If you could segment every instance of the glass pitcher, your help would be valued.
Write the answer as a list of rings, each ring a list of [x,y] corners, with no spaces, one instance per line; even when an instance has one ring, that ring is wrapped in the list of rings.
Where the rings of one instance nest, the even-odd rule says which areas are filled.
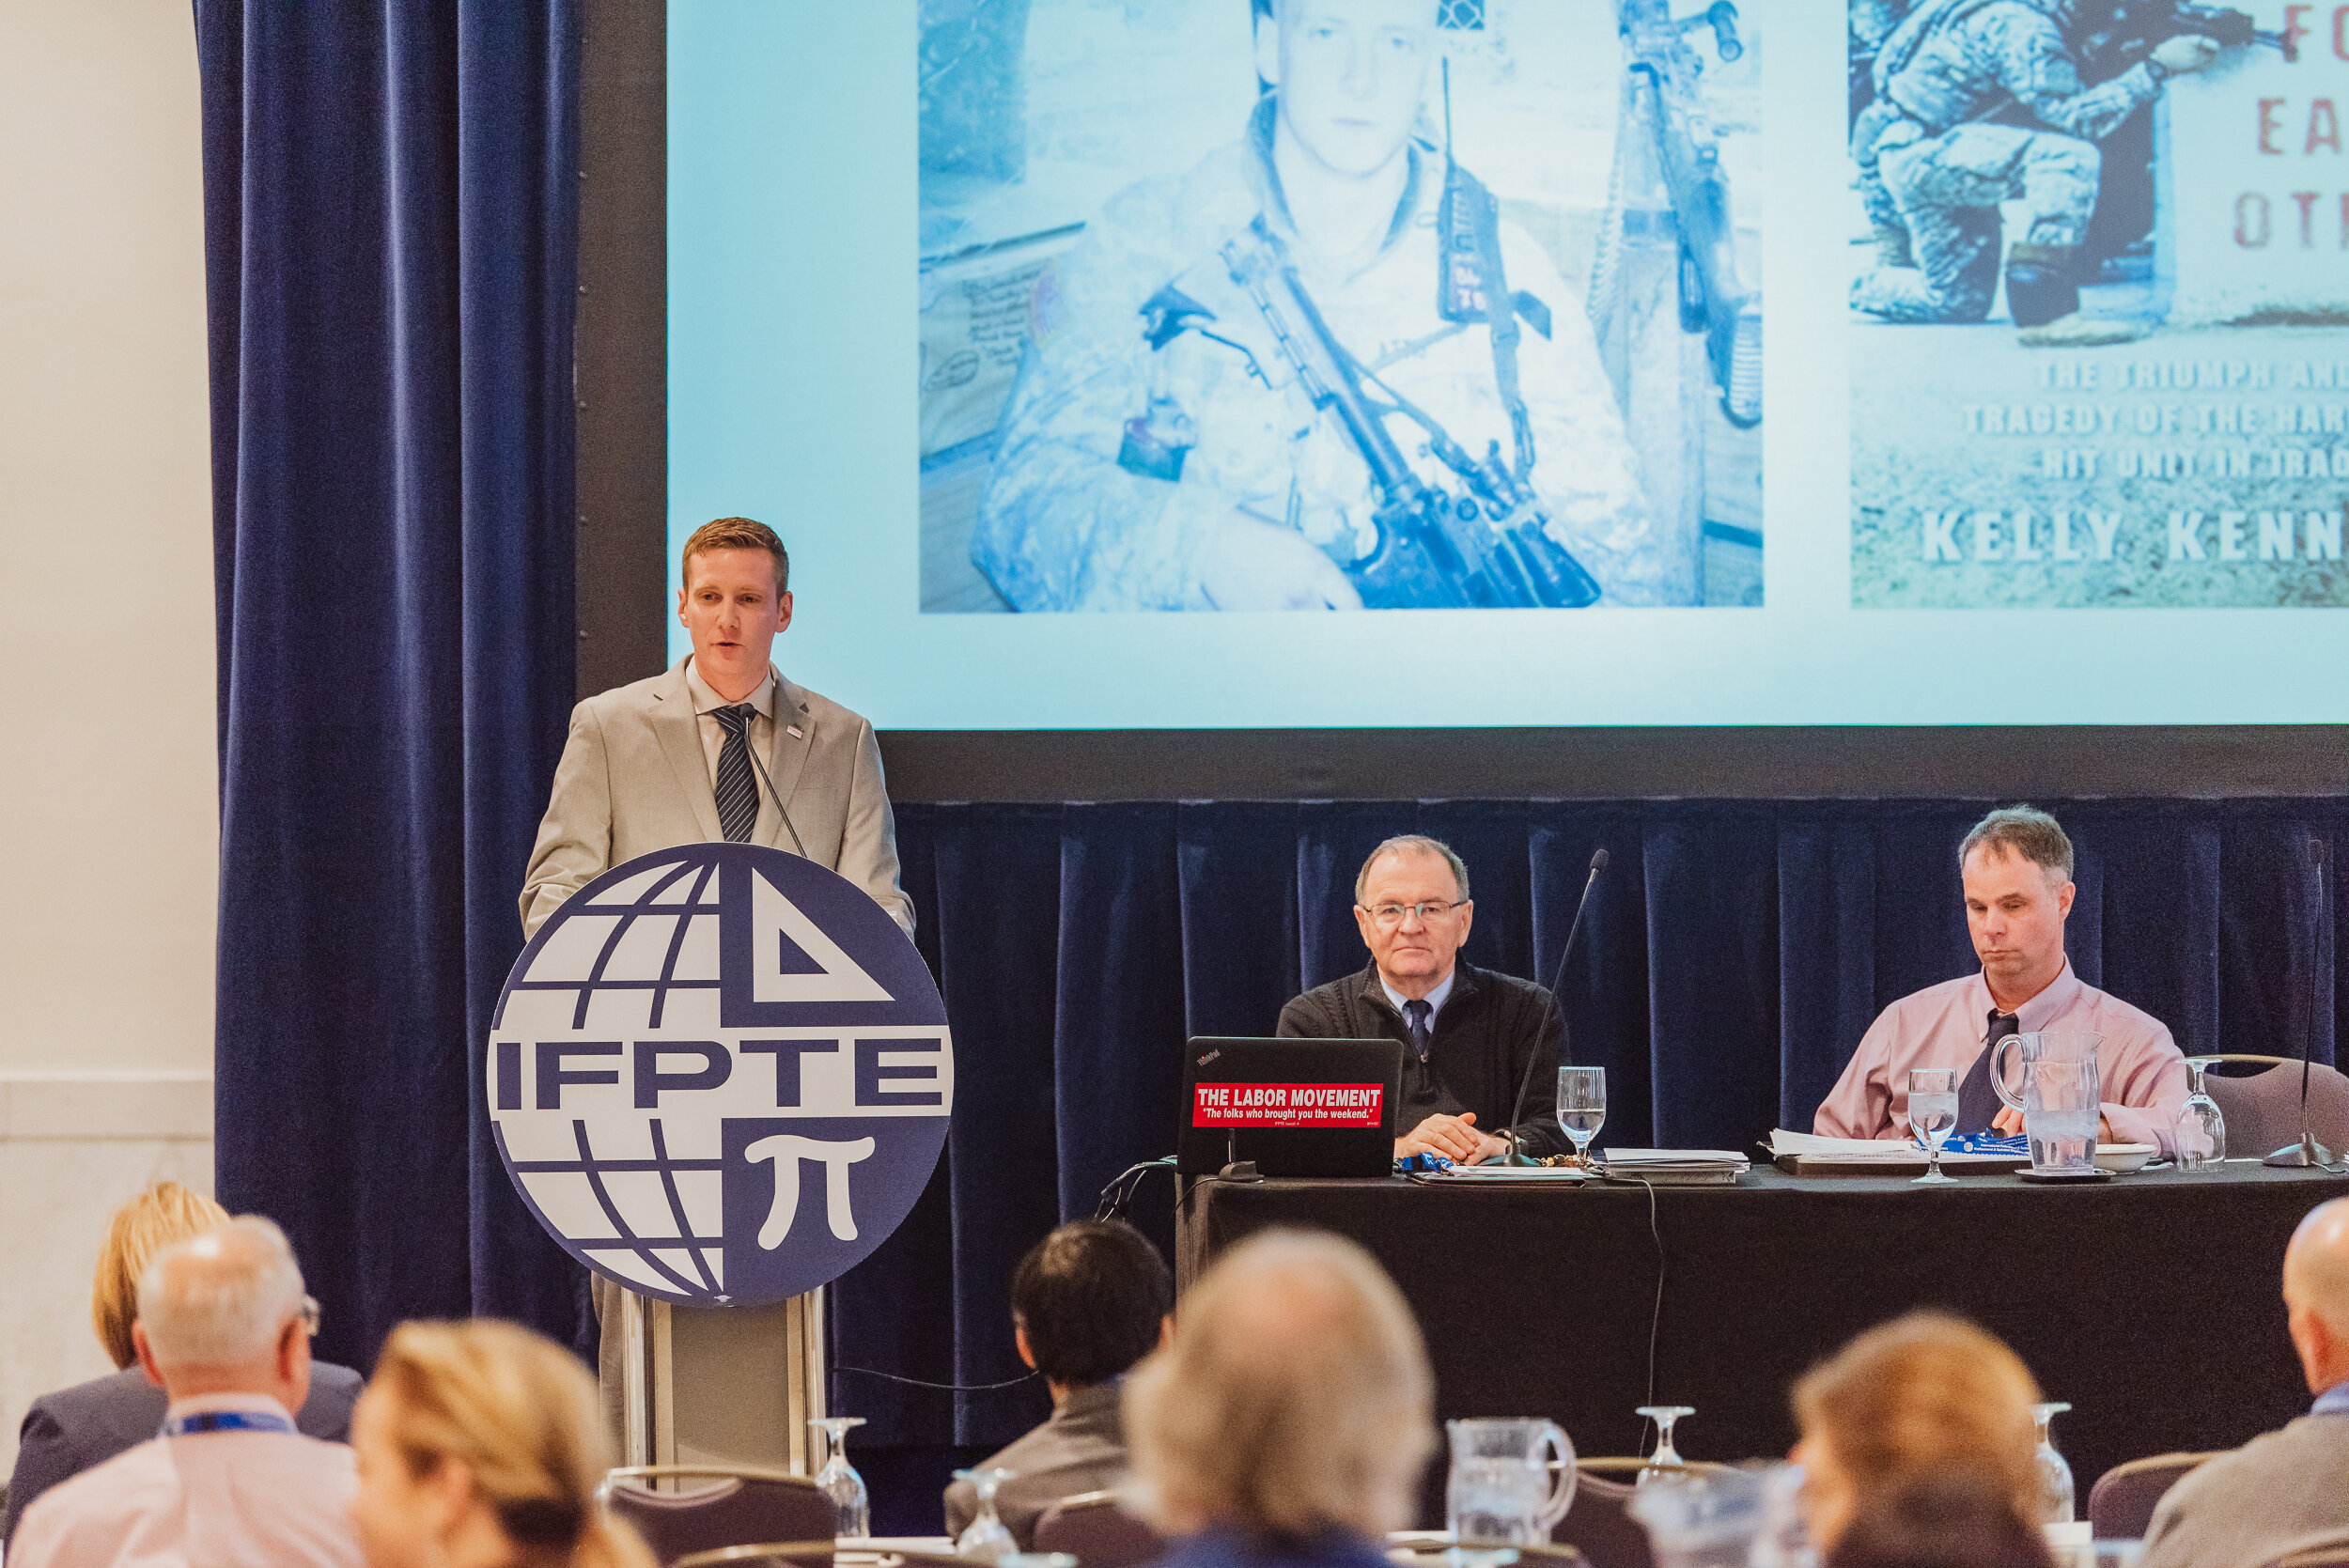
[[[1517,1545],[1544,1544],[1570,1506],[1577,1480],[1575,1449],[1561,1428],[1545,1419],[1462,1419],[1446,1422],[1452,1451],[1447,1494],[1447,1525],[1455,1543],[1489,1543]],[[1549,1455],[1555,1453],[1555,1481]]]
[[[2007,1036],[1995,1047],[1989,1078],[2004,1104],[2022,1112],[2034,1174],[2068,1174],[2093,1171],[2101,1102],[2098,1053],[2103,1037],[2092,1032],[2046,1032]],[[2015,1050],[2021,1063],[2022,1090],[2019,1096],[2008,1088],[2007,1050]]]
[[[1778,1463],[1689,1474],[1685,1480],[1636,1489],[1626,1509],[1646,1530],[1657,1568],[1815,1568],[1816,1556],[1803,1529],[1797,1501],[1801,1474],[1797,1467]]]

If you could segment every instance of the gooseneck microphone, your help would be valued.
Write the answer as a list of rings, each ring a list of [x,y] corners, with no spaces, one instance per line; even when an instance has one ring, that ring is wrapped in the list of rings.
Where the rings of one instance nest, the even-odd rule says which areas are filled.
[[[790,835],[797,853],[802,858],[809,858],[803,845],[789,816],[782,797],[776,789],[757,748],[749,743],[748,733],[743,736],[745,750],[753,760],[760,778],[765,784],[769,796],[773,800],[784,825]]]
[[[2312,1058],[2313,1033],[2321,1002],[2325,934],[2329,924],[2325,899],[2326,839],[2312,836],[2309,844],[2315,879],[2310,965],[2310,999],[2303,1033],[2303,1072],[2300,1089],[2299,1140],[2266,1156],[2262,1163],[2268,1167],[2332,1168],[2338,1160],[2336,1153],[2314,1140],[2309,1122],[2308,1100]]]
[[[1557,993],[1563,979],[1563,972],[1600,872],[1606,867],[1610,854],[1602,846],[1595,852],[1569,931],[1554,967],[1545,1006],[1536,1030],[1536,1049],[1532,1053],[1508,1125],[1502,1134],[1510,1145],[1501,1163],[1511,1166],[1529,1166],[1534,1162],[1523,1154],[1517,1130],[1536,1069],[1541,1065],[1539,1044],[1551,1014],[1558,1009]],[[1554,1061],[1549,1064],[1554,1072],[1559,1063]]]

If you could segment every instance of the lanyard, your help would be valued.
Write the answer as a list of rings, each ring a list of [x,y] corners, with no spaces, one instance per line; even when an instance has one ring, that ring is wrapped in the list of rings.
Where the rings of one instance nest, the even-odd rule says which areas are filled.
[[[274,1412],[224,1410],[193,1412],[165,1420],[160,1435],[168,1437],[217,1432],[259,1432],[294,1434],[297,1430],[293,1421]]]

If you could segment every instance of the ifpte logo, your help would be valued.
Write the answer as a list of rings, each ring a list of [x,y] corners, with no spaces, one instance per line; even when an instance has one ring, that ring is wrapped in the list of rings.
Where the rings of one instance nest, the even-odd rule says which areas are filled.
[[[500,1154],[526,1205],[576,1259],[631,1290],[676,1302],[753,1305],[775,1301],[831,1281],[872,1251],[911,1210],[938,1162],[952,1109],[953,1051],[942,1001],[913,945],[887,914],[853,884],[802,858],[754,845],[700,844],[650,853],[607,873],[575,893],[539,929],[510,974],[490,1033],[485,1091]]]

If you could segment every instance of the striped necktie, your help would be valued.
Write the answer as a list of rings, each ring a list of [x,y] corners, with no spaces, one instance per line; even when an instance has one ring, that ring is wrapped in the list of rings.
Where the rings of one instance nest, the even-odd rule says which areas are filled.
[[[1430,1003],[1423,1000],[1414,999],[1404,1003],[1408,1031],[1418,1059],[1423,1063],[1427,1063],[1432,1042],[1430,1021],[1432,1011]]]
[[[714,791],[723,838],[730,843],[750,842],[758,817],[758,798],[747,729],[757,710],[748,704],[716,708],[711,715],[725,733],[717,765]]]

